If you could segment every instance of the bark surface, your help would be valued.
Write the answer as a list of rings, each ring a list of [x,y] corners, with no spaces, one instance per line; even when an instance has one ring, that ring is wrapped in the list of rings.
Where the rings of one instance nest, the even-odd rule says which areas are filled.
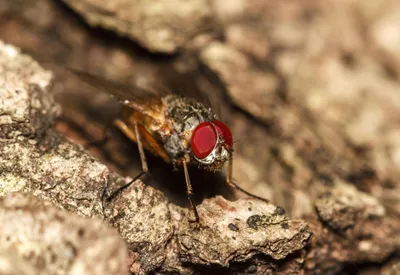
[[[175,1],[176,9],[167,1],[119,1],[89,0],[82,1],[17,0],[0,3],[0,39],[18,47],[34,58],[20,54],[14,46],[1,44],[0,77],[0,194],[4,196],[13,191],[28,193],[72,213],[102,219],[117,229],[129,248],[128,266],[135,273],[152,271],[190,274],[194,272],[265,273],[269,272],[322,274],[379,272],[392,275],[399,271],[400,229],[400,128],[398,118],[400,114],[400,35],[400,3],[394,0],[381,2],[343,1]],[[47,63],[78,68],[122,83],[131,84],[139,80],[158,83],[162,80],[179,89],[198,89],[207,94],[220,111],[222,118],[231,128],[235,139],[234,178],[245,189],[271,200],[271,205],[248,199],[231,202],[215,195],[231,199],[243,196],[225,187],[220,176],[190,170],[204,227],[196,229],[189,224],[182,171],[170,172],[171,167],[148,155],[152,180],[146,185],[138,181],[110,203],[105,203],[103,197],[125,181],[124,176],[134,176],[141,170],[136,146],[115,130],[108,144],[99,148],[91,148],[90,154],[79,145],[102,138],[104,129],[118,113],[118,106],[108,95],[92,89],[56,66],[47,67]],[[0,257],[20,257],[17,251],[9,254],[0,248]],[[52,79],[52,72],[41,68],[33,59],[55,72],[58,79]],[[27,261],[26,265],[35,268],[34,263]]]

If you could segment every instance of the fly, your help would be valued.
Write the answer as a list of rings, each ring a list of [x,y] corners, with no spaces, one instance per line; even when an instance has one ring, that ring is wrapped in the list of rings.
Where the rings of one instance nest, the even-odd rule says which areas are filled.
[[[110,196],[110,200],[116,196],[121,190],[127,187],[136,180],[147,174],[149,170],[145,154],[145,149],[153,154],[162,158],[165,162],[170,163],[177,167],[183,167],[185,177],[188,199],[192,210],[195,216],[196,222],[199,222],[199,216],[193,198],[193,193],[188,170],[188,165],[194,164],[211,171],[219,171],[227,161],[227,170],[226,183],[233,188],[239,190],[247,195],[262,200],[266,200],[246,191],[232,181],[233,149],[233,138],[231,130],[226,124],[219,120],[210,103],[198,97],[198,93],[186,94],[181,90],[171,90],[167,87],[154,85],[148,87],[141,85],[125,86],[84,72],[73,71],[81,80],[97,89],[107,92],[119,100],[122,104],[121,112],[119,118],[114,121],[114,125],[118,127],[128,138],[137,144],[141,160],[142,172],[125,185],[118,189]]]

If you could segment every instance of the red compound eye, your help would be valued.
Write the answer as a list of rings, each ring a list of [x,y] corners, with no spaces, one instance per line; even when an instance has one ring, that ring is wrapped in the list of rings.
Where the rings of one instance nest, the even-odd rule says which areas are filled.
[[[231,147],[233,147],[233,139],[231,130],[222,122],[217,120],[215,120],[211,122],[216,126],[217,130],[219,133],[223,138],[226,144],[230,146]]]
[[[199,124],[194,130],[191,139],[191,147],[194,154],[198,159],[202,159],[206,157],[211,153],[215,146],[217,142],[217,134],[215,129],[213,125],[209,122],[203,122]]]

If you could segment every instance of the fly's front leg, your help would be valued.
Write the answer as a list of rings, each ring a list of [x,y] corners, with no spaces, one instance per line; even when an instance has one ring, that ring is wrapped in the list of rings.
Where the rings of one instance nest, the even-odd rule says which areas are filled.
[[[141,136],[139,130],[139,125],[137,124],[134,125],[134,133],[123,121],[119,120],[115,120],[114,123],[126,136],[132,140],[135,140],[138,146],[139,153],[141,161],[142,169],[142,171],[128,183],[122,186],[113,192],[107,199],[107,201],[111,201],[113,199],[122,191],[128,187],[134,182],[138,179],[144,176],[149,172],[144,150],[142,143]]]
[[[227,166],[227,172],[226,183],[231,187],[249,196],[263,201],[268,202],[268,200],[261,197],[255,195],[245,190],[235,183],[234,183],[232,179],[233,165],[233,154],[231,151],[230,154]]]
[[[198,224],[200,220],[199,217],[196,207],[196,206],[193,200],[193,189],[191,185],[190,180],[189,174],[187,166],[187,161],[188,157],[186,155],[182,161],[184,169],[185,178],[187,191],[188,199],[191,206],[191,208],[195,216],[195,222]]]

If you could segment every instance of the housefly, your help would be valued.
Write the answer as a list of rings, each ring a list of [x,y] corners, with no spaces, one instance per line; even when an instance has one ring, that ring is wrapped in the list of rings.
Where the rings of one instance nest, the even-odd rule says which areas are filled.
[[[175,167],[183,167],[185,177],[188,199],[197,222],[199,222],[199,216],[192,197],[193,193],[188,170],[188,165],[195,164],[207,170],[216,171],[221,170],[225,162],[227,162],[227,170],[226,183],[233,188],[258,199],[265,200],[246,191],[232,181],[233,147],[233,137],[230,128],[219,119],[210,102],[204,95],[182,89],[171,89],[167,86],[162,84],[137,84],[130,86],[125,86],[85,72],[73,70],[73,73],[81,80],[97,89],[105,91],[120,101],[122,105],[120,116],[114,121],[114,125],[118,127],[129,139],[137,143],[141,161],[142,172],[133,179],[110,196],[111,199],[121,190],[128,186],[137,179],[147,174],[149,170],[145,154],[145,149],[153,154],[162,158],[165,162],[170,163]]]

